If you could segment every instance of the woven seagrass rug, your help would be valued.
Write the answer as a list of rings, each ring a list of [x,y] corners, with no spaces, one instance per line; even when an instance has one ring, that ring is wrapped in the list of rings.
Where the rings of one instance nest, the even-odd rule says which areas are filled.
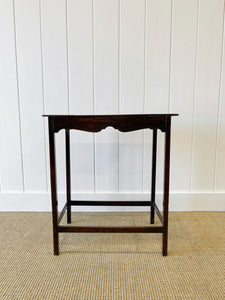
[[[185,212],[180,213],[169,213],[169,254],[166,258],[161,255],[162,234],[136,233],[60,233],[60,256],[53,256],[51,213],[0,213],[0,299],[80,299],[173,299],[225,299],[225,212]],[[72,225],[102,225],[106,226],[149,225],[149,213],[72,213]],[[66,223],[65,216],[61,222]]]

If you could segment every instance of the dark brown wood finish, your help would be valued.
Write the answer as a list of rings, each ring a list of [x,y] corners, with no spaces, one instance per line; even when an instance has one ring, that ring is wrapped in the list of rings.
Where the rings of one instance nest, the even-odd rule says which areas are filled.
[[[97,201],[79,200],[71,200],[71,205],[80,206],[151,206],[151,202],[149,201]]]
[[[69,129],[66,129],[66,135],[65,133],[66,141],[66,187],[67,205],[67,222],[68,224],[71,223],[71,202],[70,204],[71,198],[71,179],[70,162],[70,133]]]
[[[87,232],[98,233],[102,232],[113,233],[134,233],[132,232],[141,233],[162,233],[165,231],[164,230],[163,226],[148,226],[135,227],[131,226],[123,227],[105,227],[85,226],[59,226],[58,231],[61,232]]]
[[[153,142],[152,159],[152,178],[151,195],[151,203],[152,201],[151,210],[151,221],[150,219],[151,224],[154,224],[155,208],[155,193],[156,187],[155,189],[156,179],[156,163],[157,145],[157,129],[153,129]]]
[[[164,172],[164,186],[163,205],[163,226],[165,230],[164,231],[162,237],[163,241],[163,247],[162,252],[163,256],[167,256],[168,240],[168,215],[169,195],[169,184],[170,156],[170,141],[171,121],[171,117],[168,117],[167,120],[166,130],[165,137],[165,153]]]
[[[147,232],[162,233],[162,252],[163,256],[167,255],[168,235],[168,214],[169,192],[169,179],[170,157],[170,142],[171,116],[176,116],[179,114],[141,114],[139,115],[63,115],[44,115],[49,120],[49,139],[50,161],[51,183],[52,214],[53,228],[54,255],[59,255],[59,245],[58,236],[59,232],[119,232],[123,233],[136,232]],[[70,129],[75,129],[93,132],[97,132],[109,126],[121,131],[126,132],[148,128],[153,130],[152,174],[151,201],[97,201],[71,200],[71,185],[70,162]],[[99,205],[112,206],[151,206],[151,215],[150,213],[151,224],[154,224],[154,217],[156,212],[163,226],[126,227],[96,227],[86,226],[82,227],[78,226],[60,226],[59,224],[66,210],[67,210],[67,223],[71,223],[71,206],[85,205],[94,206]],[[66,132],[65,145],[66,143],[66,187],[67,201],[58,217],[57,206],[58,206],[57,199],[56,169],[55,150],[55,133],[64,128]],[[164,179],[163,217],[155,203],[155,191],[157,140],[157,131],[158,129],[165,133],[165,154]]]
[[[49,127],[49,143],[50,163],[50,167],[51,185],[51,189],[52,209],[53,233],[54,255],[58,255],[59,253],[58,228],[58,215],[57,208],[58,204],[57,199],[57,195],[56,174],[56,170],[55,149],[55,134],[52,127],[53,119],[49,117],[48,121]]]
[[[137,130],[148,128],[153,129],[159,129],[165,133],[166,127],[166,119],[168,116],[177,115],[175,114],[154,115],[148,114],[141,114],[137,115],[76,115],[43,115],[53,119],[53,131],[56,132],[60,131],[62,129],[74,129],[86,131],[91,132],[98,132],[107,127],[110,126],[123,132],[127,132]]]

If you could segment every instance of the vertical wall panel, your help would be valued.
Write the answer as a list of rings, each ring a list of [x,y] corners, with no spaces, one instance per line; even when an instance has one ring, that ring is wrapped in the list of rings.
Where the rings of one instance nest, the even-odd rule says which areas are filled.
[[[199,27],[198,36],[197,59],[196,88],[194,124],[193,153],[192,182],[192,189],[210,191],[213,189],[214,179],[214,171],[216,144],[217,119],[218,115],[219,84],[220,73],[223,19],[223,7],[224,1],[220,0],[210,1],[212,0],[205,0],[200,2],[199,11]]]
[[[171,90],[170,97],[171,104],[170,108],[171,112],[177,112],[181,115],[173,119],[172,124],[171,178],[171,190],[189,191],[190,187],[191,169],[192,141],[192,133],[193,111],[194,100],[195,78],[196,47],[197,33],[198,5],[198,0],[173,0],[172,42],[171,73]]]
[[[69,105],[71,114],[93,114],[93,56],[92,33],[92,0],[78,0],[80,1],[69,0],[67,12],[68,14],[68,51],[69,55],[68,59],[69,65]],[[94,152],[93,139],[94,135],[91,133],[72,130],[71,133],[71,185],[73,191],[94,191]]]
[[[43,112],[42,81],[41,51],[40,42],[40,27],[39,6],[39,2],[35,0],[22,0],[24,1],[15,0],[16,41],[17,47],[18,75],[20,102],[21,120],[22,143],[23,155],[24,183],[25,191],[39,190],[46,191],[46,173],[45,154],[44,131],[44,122],[41,116]]]
[[[143,113],[144,85],[144,39],[145,17],[145,1],[129,0],[121,0],[120,19],[120,94],[119,113]],[[124,133],[120,133],[119,162],[119,191],[142,191],[142,168],[143,150],[142,146],[143,138],[143,132],[137,131],[138,132]]]
[[[67,58],[66,35],[66,4],[65,0],[42,0],[41,3],[42,38],[43,66],[44,90],[44,94],[45,114],[64,114],[68,113],[68,103]],[[57,182],[59,190],[65,190],[65,151],[64,132],[60,130],[60,133],[56,135],[56,145],[57,167]],[[48,161],[46,165],[50,165]],[[48,139],[47,144],[48,146]]]
[[[216,162],[215,169],[215,191],[225,191],[225,60],[224,62],[225,56],[225,36],[224,38],[225,31],[223,31],[223,59],[221,68],[220,89],[220,102],[218,120],[218,124],[217,145]]]
[[[0,192],[43,191],[49,190],[49,157],[47,120],[43,121],[40,114],[90,114],[157,113],[175,112],[181,115],[172,121],[171,190],[186,192],[225,191],[225,185],[225,112],[225,97],[224,34],[224,0],[44,0],[1,0],[0,5],[0,130],[1,137],[0,150]],[[78,192],[149,192],[151,187],[152,132],[148,130],[129,133],[119,133],[113,129],[108,128],[96,134],[71,130],[71,156],[72,190]],[[58,190],[65,190],[65,139],[64,130],[56,134]],[[157,190],[162,190],[163,181],[164,135],[159,130],[157,174]]]
[[[94,91],[95,114],[114,114],[118,113],[118,20],[118,8],[119,10],[118,0],[111,0],[107,1],[103,0],[95,0],[94,5],[94,79],[95,84]],[[95,156],[96,160],[95,165],[96,170],[95,175],[96,191],[118,191],[118,132],[111,128],[108,128],[95,135],[96,139],[95,147]]]
[[[20,132],[19,104],[17,82],[17,66],[15,48],[14,16],[14,10],[13,1],[4,0],[0,2],[0,39],[1,43],[0,50],[0,133],[1,137],[0,152],[0,161],[1,183],[1,191],[23,191],[23,176],[21,155]]]
[[[171,18],[171,1],[163,0],[156,1],[152,0],[147,0],[146,10],[146,73],[145,82],[146,86],[145,93],[145,113],[167,113],[169,109],[169,99],[170,55],[170,40]],[[152,132],[145,130],[144,141],[145,139],[143,170],[144,177],[143,186],[144,190],[150,190],[151,170],[151,153]],[[163,182],[164,136],[159,130],[158,133],[157,169],[157,189],[163,190],[162,189]]]

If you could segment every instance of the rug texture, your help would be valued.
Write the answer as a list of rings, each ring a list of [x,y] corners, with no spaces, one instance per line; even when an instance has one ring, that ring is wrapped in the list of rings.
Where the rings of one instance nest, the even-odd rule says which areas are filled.
[[[169,213],[169,252],[167,257],[161,257],[162,234],[152,233],[60,233],[60,256],[53,256],[52,231],[51,213],[0,213],[0,299],[80,299],[156,299],[200,299],[225,300],[225,212],[189,212],[187,213]],[[118,226],[149,225],[149,213],[72,213],[72,225],[87,225]],[[61,222],[66,224],[65,216]],[[159,224],[158,219],[155,224]]]

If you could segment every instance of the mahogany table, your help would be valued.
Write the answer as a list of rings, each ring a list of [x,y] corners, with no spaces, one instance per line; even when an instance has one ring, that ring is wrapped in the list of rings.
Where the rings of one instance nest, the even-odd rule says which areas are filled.
[[[52,213],[53,227],[53,235],[54,255],[59,255],[59,242],[58,237],[60,232],[112,232],[129,233],[133,232],[146,233],[162,233],[162,252],[163,256],[167,256],[168,238],[168,214],[169,192],[170,149],[171,121],[171,116],[177,116],[178,114],[130,114],[125,115],[42,115],[48,117],[49,131],[50,164],[51,186]],[[88,201],[72,200],[71,195],[70,153],[70,130],[74,129],[92,132],[98,132],[109,126],[124,132],[132,131],[149,128],[153,130],[152,172],[151,193],[151,200],[147,201]],[[61,226],[60,222],[67,209],[67,224],[71,223],[71,206],[80,206],[78,205],[97,206],[151,206],[150,219],[151,224],[154,224],[154,217],[156,211],[162,226],[117,227],[76,226]],[[60,214],[58,216],[58,210],[56,178],[55,136],[61,129],[65,129],[66,161],[66,190],[67,200]],[[163,214],[161,214],[158,207],[155,202],[156,163],[157,143],[157,129],[165,133],[165,149],[164,172]]]

